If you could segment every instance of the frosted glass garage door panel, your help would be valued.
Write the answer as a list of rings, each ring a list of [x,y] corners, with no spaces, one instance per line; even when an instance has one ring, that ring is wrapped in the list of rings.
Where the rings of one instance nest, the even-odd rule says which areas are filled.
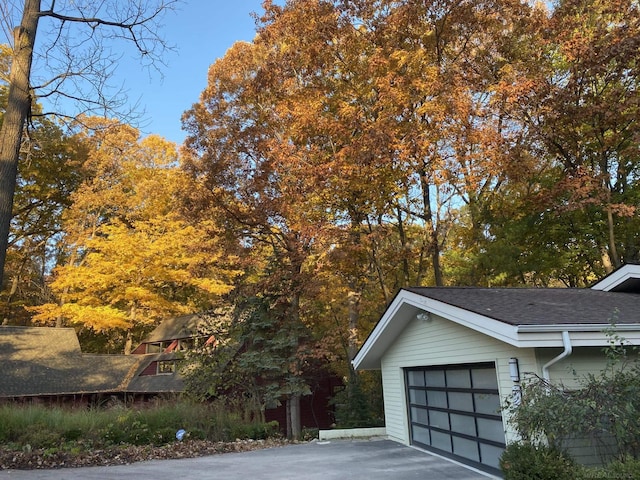
[[[466,370],[447,370],[446,374],[447,388],[471,388],[471,382],[470,378],[469,371],[465,369]]]
[[[478,413],[493,415],[500,415],[500,399],[498,394],[475,393],[474,396],[475,411]]]
[[[427,395],[425,391],[423,390],[414,389],[410,389],[409,392],[410,401],[412,404],[421,405],[427,405]]]
[[[416,407],[412,407],[411,412],[412,420],[417,423],[422,423],[420,424],[429,425],[429,420],[428,411],[425,409]]]
[[[456,410],[468,412],[474,412],[473,398],[471,393],[458,392],[448,392],[449,406],[450,410]]]
[[[449,417],[448,413],[432,410],[430,410],[429,415],[429,425],[433,427],[445,430],[450,430]]]
[[[504,429],[502,421],[481,418],[477,418],[478,434],[479,437],[485,439],[497,442],[504,442],[505,436]]]
[[[447,452],[452,452],[451,441],[451,435],[439,432],[433,431],[431,433],[431,446]]]
[[[496,372],[494,368],[488,368],[484,369],[475,369],[471,370],[471,374],[473,383],[473,388],[478,389],[498,389],[498,383],[497,376]]]
[[[478,443],[472,440],[457,437],[453,436],[453,453],[460,456],[464,457],[464,458],[478,462],[480,461],[479,454]]]
[[[482,464],[487,465],[494,468],[500,468],[499,461],[501,456],[505,449],[491,445],[485,444],[480,443],[481,460]]]
[[[442,391],[434,390],[429,390],[427,393],[428,404],[430,407],[443,408],[447,408],[448,404],[447,403],[447,396],[446,392]]]
[[[424,386],[425,384],[424,376],[424,372],[422,371],[409,371],[408,374],[408,385],[411,386]]]
[[[412,429],[412,436],[414,441],[421,443],[425,445],[430,445],[430,434],[429,429],[422,427],[414,425]]]

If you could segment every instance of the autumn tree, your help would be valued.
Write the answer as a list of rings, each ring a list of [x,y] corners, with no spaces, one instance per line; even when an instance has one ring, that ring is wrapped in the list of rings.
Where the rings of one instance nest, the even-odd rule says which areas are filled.
[[[24,128],[37,98],[47,98],[56,108],[57,113],[68,116],[97,111],[104,114],[122,107],[125,101],[118,91],[109,91],[108,79],[120,59],[119,55],[108,49],[108,43],[116,39],[130,44],[141,59],[149,65],[157,65],[166,46],[158,35],[161,15],[175,4],[174,0],[159,0],[151,2],[133,0],[125,2],[51,2],[43,8],[41,0],[25,0],[14,12],[8,3],[3,10],[3,22],[12,28],[13,47],[5,113],[0,131],[0,285],[5,262],[21,146]],[[36,52],[36,34],[40,28],[45,28],[44,36],[38,45],[40,50]],[[76,112],[63,111],[61,105],[66,102],[76,105]],[[38,59],[33,70],[34,58]]]
[[[179,192],[190,189],[187,178],[178,168],[176,147],[155,135],[139,140],[137,131],[131,127],[108,124],[87,137],[86,142],[94,146],[84,167],[89,177],[73,195],[73,204],[65,216],[65,253],[56,269],[50,286],[60,302],[42,305],[34,320],[81,326],[97,332],[118,332],[126,338],[125,353],[130,352],[131,343],[164,317],[209,309],[220,296],[229,292],[235,271],[227,267],[230,258],[222,258],[216,243],[217,234],[211,222],[188,223],[182,216],[178,204]],[[86,119],[85,124],[96,120]]]
[[[521,270],[519,282],[531,282],[533,276],[543,283],[558,281],[570,286],[583,286],[625,261],[634,261],[637,257],[636,213],[637,199],[637,84],[638,6],[634,1],[586,2],[561,1],[548,10],[522,18],[515,28],[511,44],[502,44],[505,61],[496,93],[503,106],[503,117],[512,124],[511,130],[523,139],[520,158],[525,167],[510,173],[511,186],[500,201],[503,210],[495,209],[488,218],[494,242],[514,251],[510,271]]]
[[[49,265],[54,261],[57,240],[61,231],[62,211],[70,205],[70,195],[79,184],[82,178],[81,166],[86,156],[85,148],[73,136],[66,133],[52,118],[34,115],[29,126],[30,132],[23,142],[20,153],[22,166],[18,173],[6,264],[7,278],[11,279],[10,286],[2,292],[3,312],[1,321],[21,324],[28,322],[30,316],[23,307],[49,301],[49,296],[45,280]],[[9,72],[11,63],[11,48],[7,45],[0,45],[0,121],[3,117],[7,100]],[[33,107],[34,113],[40,112],[41,108],[37,105]]]
[[[592,225],[597,228],[596,238],[601,251],[603,265],[608,269],[619,267],[623,261],[637,261],[640,255],[637,233],[636,211],[638,198],[636,185],[638,178],[640,145],[637,132],[640,128],[638,50],[640,46],[640,6],[632,0],[578,2],[571,0],[560,2],[554,11],[551,23],[555,51],[552,60],[555,67],[554,76],[543,83],[541,103],[546,114],[544,120],[536,125],[550,153],[563,167],[563,175],[553,196],[565,204],[567,211],[586,209],[591,211]]]

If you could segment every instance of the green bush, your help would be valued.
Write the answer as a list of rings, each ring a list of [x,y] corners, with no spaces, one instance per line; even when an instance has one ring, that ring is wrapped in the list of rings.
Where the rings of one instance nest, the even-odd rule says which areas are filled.
[[[628,458],[623,461],[617,460],[610,463],[603,467],[595,468],[584,468],[581,478],[585,480],[592,479],[605,479],[628,480],[640,479],[640,461],[632,458]]]
[[[278,435],[278,422],[260,423],[242,421],[242,416],[228,410],[224,403],[200,403],[176,400],[159,402],[151,406],[126,407],[95,409],[68,409],[39,406],[18,406],[10,404],[0,406],[0,444],[13,450],[34,449],[47,449],[54,451],[58,449],[97,448],[103,446],[127,444],[138,445],[160,445],[177,441],[175,435],[180,428],[187,431],[186,440],[232,441],[237,438],[250,439],[262,439]]]
[[[39,423],[34,425],[26,426],[20,434],[18,438],[18,442],[27,445],[34,449],[43,449],[52,448],[57,446],[64,441],[58,432],[52,431],[45,425]]]
[[[568,391],[562,384],[554,384],[534,375],[529,375],[522,383],[522,393],[517,404],[507,405],[508,421],[525,443],[562,448],[571,439],[589,439],[601,460],[606,461],[611,455],[612,448],[619,459],[640,457],[640,368],[636,349],[626,345],[623,339],[609,332],[611,344],[603,351],[609,361],[601,372],[576,379],[579,387]]]
[[[527,443],[512,443],[507,446],[500,460],[500,467],[506,480],[576,480],[580,468],[574,460],[556,448],[544,446],[537,446]]]
[[[335,406],[335,417],[337,428],[354,428],[377,427],[384,425],[384,415],[382,407],[377,401],[382,398],[381,389],[381,381],[379,377],[365,374],[371,374],[374,372],[363,372],[364,374],[353,374],[343,390],[335,394],[330,403]]]

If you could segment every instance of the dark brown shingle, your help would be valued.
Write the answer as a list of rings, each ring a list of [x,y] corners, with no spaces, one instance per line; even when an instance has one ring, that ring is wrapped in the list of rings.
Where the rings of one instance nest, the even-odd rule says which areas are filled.
[[[598,324],[631,324],[640,323],[640,294],[633,293],[607,292],[587,289],[539,288],[487,288],[465,287],[416,287],[407,289],[408,291],[512,325]]]

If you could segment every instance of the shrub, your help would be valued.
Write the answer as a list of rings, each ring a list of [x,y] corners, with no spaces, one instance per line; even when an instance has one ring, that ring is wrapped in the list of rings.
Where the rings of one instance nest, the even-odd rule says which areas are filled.
[[[607,478],[619,480],[634,480],[640,478],[640,461],[632,458],[627,458],[622,461],[618,460],[612,462],[603,467],[597,468],[585,468],[582,475],[582,479],[607,479]]]
[[[620,459],[627,457],[636,458],[640,456],[640,404],[640,367],[633,349],[624,345],[624,341],[613,334],[610,346],[603,351],[610,361],[598,375],[591,374],[579,379],[579,388],[569,391],[561,385],[551,384],[533,374],[523,382],[520,403],[507,406],[509,422],[525,442],[538,446],[545,445],[560,447],[569,439],[590,439],[603,461],[611,457],[611,445]],[[629,357],[629,352],[634,353],[633,357]]]
[[[136,445],[160,445],[176,441],[175,434],[180,429],[186,430],[188,440],[230,441],[239,438],[263,439],[278,435],[278,422],[262,423],[247,423],[238,415],[225,409],[223,403],[198,403],[186,401],[170,401],[140,408],[128,408],[123,406],[109,409],[67,409],[38,406],[22,406],[10,405],[0,406],[0,443],[3,447],[15,450],[47,448],[51,451],[77,449],[89,449],[109,445],[131,444]]]
[[[553,447],[543,446],[536,446],[529,443],[512,443],[507,446],[500,460],[500,467],[504,475],[504,480],[574,480],[581,468],[574,461],[560,450]]]
[[[379,378],[372,375],[357,374],[353,373],[342,391],[335,394],[330,403],[335,406],[335,415],[336,425],[340,428],[353,428],[376,427],[384,425],[382,406],[376,401],[382,397],[381,390],[381,382]],[[374,372],[364,372],[362,373],[369,374]]]

